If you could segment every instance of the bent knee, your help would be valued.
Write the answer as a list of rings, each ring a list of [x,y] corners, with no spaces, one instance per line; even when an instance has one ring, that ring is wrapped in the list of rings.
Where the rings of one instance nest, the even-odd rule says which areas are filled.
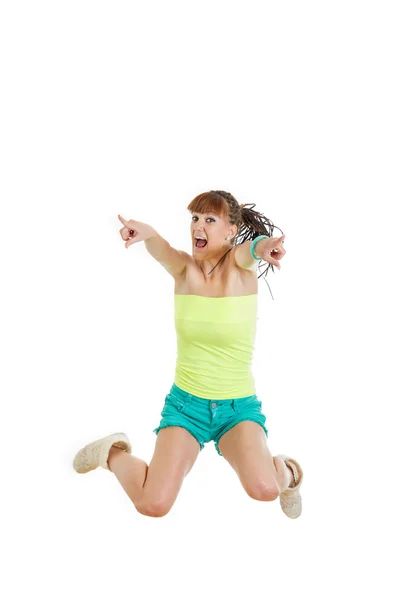
[[[134,505],[139,513],[145,516],[154,517],[154,518],[166,516],[172,508],[172,503],[164,501],[151,502],[147,501],[142,501]]]
[[[280,493],[278,486],[276,484],[272,484],[268,486],[263,485],[259,485],[247,486],[245,489],[248,495],[253,499],[260,501],[271,501],[276,500]]]

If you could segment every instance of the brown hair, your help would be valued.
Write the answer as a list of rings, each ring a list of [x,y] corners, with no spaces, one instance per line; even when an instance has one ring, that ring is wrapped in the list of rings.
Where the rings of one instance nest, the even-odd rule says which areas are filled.
[[[201,214],[208,212],[212,212],[221,217],[225,217],[229,218],[230,223],[236,225],[238,229],[237,233],[231,242],[232,248],[249,240],[253,240],[260,235],[266,235],[273,238],[273,231],[276,227],[283,234],[282,230],[273,224],[272,221],[259,212],[254,210],[255,204],[239,204],[235,197],[227,191],[216,191],[212,190],[198,195],[191,201],[187,208],[191,212],[197,212]],[[267,264],[267,268],[258,277],[265,275],[264,279],[267,283],[266,276],[270,267],[274,270],[273,265],[267,262],[260,261],[258,266],[259,270]]]

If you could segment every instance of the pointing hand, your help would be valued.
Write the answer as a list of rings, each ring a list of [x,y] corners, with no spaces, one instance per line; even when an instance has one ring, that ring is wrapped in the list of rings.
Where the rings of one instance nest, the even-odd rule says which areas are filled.
[[[135,243],[149,239],[157,234],[155,230],[150,226],[144,223],[138,221],[132,220],[125,220],[122,216],[118,214],[119,220],[123,223],[124,227],[120,231],[122,239],[126,242],[125,245],[126,248]]]

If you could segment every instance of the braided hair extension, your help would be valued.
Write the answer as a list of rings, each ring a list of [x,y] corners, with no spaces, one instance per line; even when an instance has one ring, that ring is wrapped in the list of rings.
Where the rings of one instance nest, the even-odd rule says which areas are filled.
[[[272,221],[259,212],[254,210],[255,204],[239,204],[235,197],[228,192],[220,190],[211,190],[211,191],[200,194],[193,199],[187,208],[192,212],[197,212],[201,213],[210,212],[214,212],[219,215],[227,215],[231,224],[235,224],[238,229],[237,233],[231,241],[232,246],[221,258],[210,272],[211,273],[232,248],[249,240],[253,240],[260,235],[266,235],[273,238],[273,232],[276,227],[283,235],[282,230],[273,224]],[[274,265],[265,261],[259,261],[258,269],[268,266],[258,277],[259,278],[263,276],[270,290],[272,298],[272,293],[266,278],[270,267],[274,273]]]

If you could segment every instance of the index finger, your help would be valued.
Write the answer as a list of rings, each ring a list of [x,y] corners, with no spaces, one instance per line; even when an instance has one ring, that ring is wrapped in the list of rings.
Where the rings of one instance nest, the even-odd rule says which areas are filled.
[[[128,221],[125,220],[122,216],[118,214],[118,216],[119,220],[124,224],[125,228],[126,226],[129,230],[131,227],[129,225]]]

